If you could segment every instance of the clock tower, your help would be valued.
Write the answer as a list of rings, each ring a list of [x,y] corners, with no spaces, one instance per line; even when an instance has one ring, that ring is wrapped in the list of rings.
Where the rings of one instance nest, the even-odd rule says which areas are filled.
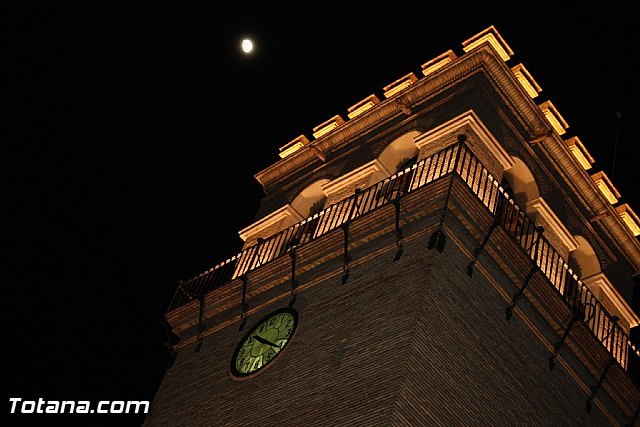
[[[156,395],[144,425],[236,426],[503,425],[635,425],[640,407],[638,315],[632,306],[640,265],[639,220],[631,207],[617,200],[622,197],[605,173],[591,171],[594,160],[578,136],[567,137],[568,125],[551,101],[537,101],[541,88],[522,64],[511,64],[512,50],[493,26],[464,41],[459,52],[449,50],[369,96],[314,128],[311,138],[301,135],[279,149],[280,160],[255,175],[266,193],[254,222],[238,232],[245,243],[242,252],[179,284],[165,317],[179,341],[173,345],[176,356]]]

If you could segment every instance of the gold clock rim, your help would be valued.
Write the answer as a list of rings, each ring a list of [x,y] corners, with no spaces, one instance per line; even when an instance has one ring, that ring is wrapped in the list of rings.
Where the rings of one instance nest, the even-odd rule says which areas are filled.
[[[297,330],[299,322],[299,314],[293,307],[282,307],[267,314],[255,323],[250,330],[245,333],[234,350],[229,368],[229,373],[234,380],[247,380],[259,374],[268,368],[281,355],[291,342]],[[281,351],[278,352],[275,357],[266,364],[254,371],[245,374],[240,372],[236,369],[235,365],[239,351],[247,340],[254,332],[257,328],[272,317],[282,313],[289,313],[293,315],[294,325],[292,332]]]

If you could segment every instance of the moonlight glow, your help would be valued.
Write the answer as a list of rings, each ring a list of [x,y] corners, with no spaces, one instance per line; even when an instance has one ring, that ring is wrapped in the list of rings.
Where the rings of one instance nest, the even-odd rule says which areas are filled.
[[[244,39],[241,44],[241,47],[244,53],[248,54],[252,52],[254,47],[252,40],[248,39]]]

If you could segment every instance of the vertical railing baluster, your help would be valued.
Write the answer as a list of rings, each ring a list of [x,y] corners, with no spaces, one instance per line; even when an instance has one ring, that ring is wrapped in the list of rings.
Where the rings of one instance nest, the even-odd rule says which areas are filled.
[[[416,184],[416,180],[418,176],[418,171],[422,169],[425,163],[421,162],[418,164],[414,164],[411,168],[411,174],[409,182],[407,188],[406,192],[408,193],[412,191],[413,191],[414,187]],[[418,178],[418,183],[420,182]]]

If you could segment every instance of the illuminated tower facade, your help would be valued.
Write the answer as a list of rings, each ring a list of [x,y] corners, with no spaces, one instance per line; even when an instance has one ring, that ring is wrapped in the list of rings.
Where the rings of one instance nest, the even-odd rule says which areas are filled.
[[[634,425],[640,405],[637,297],[640,253],[638,218],[603,172],[591,172],[593,160],[579,136],[566,136],[567,124],[551,101],[535,102],[541,88],[522,64],[509,64],[513,52],[493,26],[463,42],[460,52],[449,50],[346,110],[314,128],[312,138],[301,135],[279,149],[280,160],[255,175],[266,192],[255,222],[239,232],[245,243],[243,252],[180,284],[165,316],[179,340],[173,347],[178,356],[162,382],[145,425],[359,425]]]

